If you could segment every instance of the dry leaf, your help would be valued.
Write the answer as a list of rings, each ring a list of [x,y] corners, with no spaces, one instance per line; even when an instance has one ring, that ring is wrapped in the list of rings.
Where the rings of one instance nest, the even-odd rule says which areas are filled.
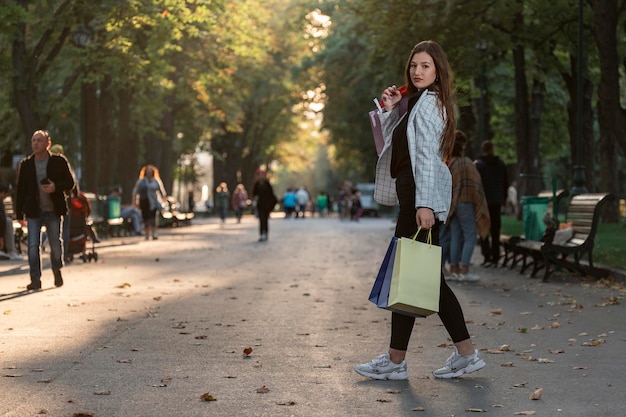
[[[487,410],[476,408],[469,408],[465,410],[468,412],[487,412]]]
[[[520,387],[524,387],[526,386],[528,382],[522,382],[524,383],[519,383],[514,385],[514,387],[518,388]]]
[[[535,415],[536,413],[536,411],[521,411],[519,412],[515,412],[514,415]]]
[[[88,412],[78,412],[73,414],[73,417],[93,417],[93,414]]]
[[[559,322],[554,322],[551,324],[551,328],[559,328],[561,326]]]
[[[275,404],[279,405],[288,406],[292,406],[296,405],[296,402],[294,401],[287,401],[285,402],[278,402]]]
[[[207,339],[209,337],[206,335],[197,335],[199,336],[195,336],[194,339],[203,340],[203,339]]]
[[[6,310],[2,313],[5,315],[7,315],[11,314],[11,310]]]
[[[120,359],[116,361],[119,363],[132,363],[132,359]]]
[[[532,327],[531,330],[544,330],[544,326],[536,325]]]
[[[208,402],[211,401],[216,401],[217,399],[209,393],[205,393],[200,396],[200,400]]]
[[[501,315],[502,313],[502,309],[494,309],[496,310],[492,310],[491,313],[493,315]]]
[[[160,296],[156,296],[158,297],[153,297],[153,300],[157,301],[161,301],[162,297]]]
[[[399,394],[403,391],[399,389],[388,389],[387,388],[386,393],[393,394]]]
[[[512,350],[511,349],[509,345],[506,344],[502,345],[499,349],[499,350],[507,352]]]
[[[243,352],[244,356],[248,356],[253,352],[253,348],[251,347],[248,347],[244,348]]]
[[[499,365],[502,367],[514,367],[514,363],[512,362],[506,362]]]
[[[52,381],[52,379],[41,379],[43,380],[38,380],[37,383],[51,383]]]
[[[505,352],[505,351],[498,349],[489,349],[488,348],[487,353],[492,354],[504,354]]]
[[[577,370],[586,370],[587,368],[588,367],[580,366],[576,366],[572,369]]]
[[[559,354],[564,353],[564,350],[558,349],[550,349],[549,352],[553,354]]]
[[[378,399],[375,401],[383,403],[391,402],[391,400],[387,399]]]
[[[536,360],[540,363],[554,363],[554,360],[552,360],[545,358],[540,358]]]
[[[256,392],[261,394],[265,394],[270,392],[270,389],[264,385],[261,387],[256,389]]]
[[[542,396],[542,392],[543,390],[542,388],[538,388],[530,394],[529,399],[532,400],[540,400]]]
[[[132,285],[128,283],[124,283],[122,284],[117,286],[117,288],[130,288],[131,286]]]
[[[93,393],[95,394],[93,395],[111,395],[111,391],[97,391]]]
[[[425,408],[420,406],[418,407],[412,408],[411,411],[425,411]]]

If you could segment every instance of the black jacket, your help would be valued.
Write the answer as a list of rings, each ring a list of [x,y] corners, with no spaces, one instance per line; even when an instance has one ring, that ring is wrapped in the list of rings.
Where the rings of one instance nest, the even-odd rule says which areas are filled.
[[[33,218],[40,217],[39,192],[40,185],[37,179],[34,156],[30,155],[21,161],[18,170],[18,179],[16,193],[15,211],[17,219],[23,220],[24,216]],[[68,209],[66,199],[67,194],[75,187],[75,181],[68,161],[64,156],[50,154],[47,169],[47,176],[55,185],[55,191],[50,196],[54,207],[54,211],[57,216],[61,216],[67,214]]]
[[[476,162],[476,167],[480,174],[482,181],[486,199],[489,205],[504,204],[506,199],[508,184],[508,179],[506,166],[502,160],[498,157],[493,155],[482,155]]]

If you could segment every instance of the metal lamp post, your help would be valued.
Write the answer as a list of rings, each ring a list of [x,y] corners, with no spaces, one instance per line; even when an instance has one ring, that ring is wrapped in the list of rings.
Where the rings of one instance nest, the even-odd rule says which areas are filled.
[[[585,168],[583,160],[583,120],[584,116],[583,109],[583,75],[584,67],[583,34],[583,0],[579,0],[578,11],[578,43],[577,47],[578,61],[577,88],[577,139],[576,160],[573,166],[573,185],[570,192],[571,196],[582,194],[587,192],[585,185],[586,180],[585,175]]]
[[[80,148],[79,156],[80,160],[79,162],[80,172],[78,176],[81,180],[81,186],[84,186],[82,179],[84,157],[83,153],[85,144],[85,134],[86,130],[85,121],[85,98],[86,90],[84,81],[81,81],[80,94],[80,117],[80,127],[79,125],[80,136],[79,140]],[[79,26],[74,32],[72,38],[74,45],[80,48],[86,47],[92,41],[92,33],[90,29],[84,26]]]

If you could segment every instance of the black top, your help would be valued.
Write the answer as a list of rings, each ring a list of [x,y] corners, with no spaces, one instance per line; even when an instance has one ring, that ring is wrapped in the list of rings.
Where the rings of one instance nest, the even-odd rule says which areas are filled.
[[[411,163],[408,145],[407,131],[408,125],[408,116],[422,93],[420,93],[409,98],[407,111],[406,115],[395,128],[392,135],[392,152],[390,172],[392,178],[397,178],[398,174],[406,170],[412,173]]]

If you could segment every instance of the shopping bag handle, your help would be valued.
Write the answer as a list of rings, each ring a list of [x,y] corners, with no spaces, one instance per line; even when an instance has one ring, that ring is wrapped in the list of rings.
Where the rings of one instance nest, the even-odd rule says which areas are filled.
[[[432,229],[428,229],[428,235],[426,243],[430,245],[428,246],[432,246]],[[416,239],[418,235],[421,230],[421,225],[420,227],[419,225],[418,230],[413,237],[412,240],[416,241]]]

